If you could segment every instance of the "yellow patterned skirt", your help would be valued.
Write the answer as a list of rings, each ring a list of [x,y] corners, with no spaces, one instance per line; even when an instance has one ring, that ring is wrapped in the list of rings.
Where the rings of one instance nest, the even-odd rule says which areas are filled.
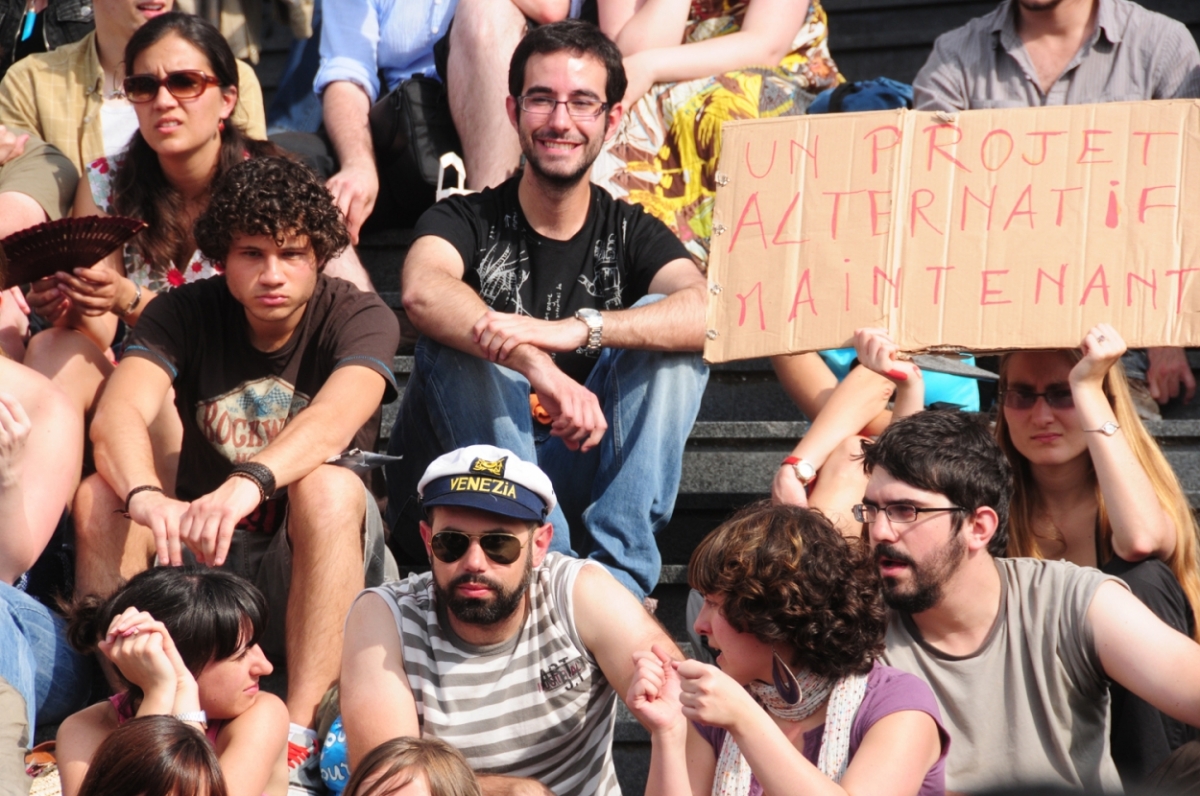
[[[620,198],[643,205],[647,211],[669,225],[701,265],[707,264],[717,161],[721,144],[721,124],[729,120],[763,118],[803,114],[814,95],[843,81],[828,51],[826,14],[817,0],[813,0],[807,20],[794,40],[791,52],[775,67],[756,67],[685,82],[657,84],[627,112],[621,127],[593,166],[592,180]],[[699,41],[737,31],[747,4],[716,0],[698,0],[693,6],[711,5],[715,14],[689,24],[685,42]]]

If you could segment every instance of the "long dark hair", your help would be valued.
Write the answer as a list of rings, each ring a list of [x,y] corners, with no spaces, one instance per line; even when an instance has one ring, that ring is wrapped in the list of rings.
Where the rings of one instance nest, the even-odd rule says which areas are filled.
[[[144,220],[150,225],[132,243],[145,262],[156,272],[165,272],[172,262],[181,268],[185,267],[195,248],[191,226],[184,209],[184,199],[168,181],[160,166],[157,153],[146,142],[139,129],[134,133],[115,177],[113,210],[117,214]],[[208,59],[222,91],[239,86],[237,62],[226,40],[216,28],[208,22],[191,14],[172,12],[154,18],[142,25],[131,37],[125,50],[124,62],[128,74],[141,52],[172,33],[195,47]],[[274,144],[249,138],[232,119],[227,119],[221,134],[221,146],[213,182],[245,158],[284,154]]]
[[[136,576],[106,600],[93,596],[78,598],[67,606],[69,641],[83,655],[94,651],[105,635],[114,618],[131,606],[146,612],[166,627],[184,664],[197,677],[208,663],[228,658],[241,648],[253,646],[261,636],[267,622],[267,603],[260,591],[250,582],[226,571],[205,567],[162,567],[150,568]],[[127,682],[129,694],[136,709],[143,695],[139,686]]]
[[[132,719],[109,734],[96,750],[79,792],[79,796],[112,796],[116,794],[141,794],[145,796],[226,796],[227,790],[216,754],[206,738],[196,729],[171,716],[152,715]]]

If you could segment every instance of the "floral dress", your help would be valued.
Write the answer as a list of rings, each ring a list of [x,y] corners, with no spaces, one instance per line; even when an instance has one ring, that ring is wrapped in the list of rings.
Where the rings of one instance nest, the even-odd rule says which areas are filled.
[[[811,0],[808,16],[792,43],[791,50],[778,65],[757,67],[683,82],[655,84],[627,113],[620,129],[593,166],[592,179],[618,197],[639,204],[669,226],[702,265],[707,264],[716,169],[721,143],[721,124],[728,120],[763,118],[803,114],[814,95],[843,81],[828,50],[826,15],[818,0]],[[737,32],[749,4],[744,0],[692,0],[691,19],[685,31],[684,44]]]
[[[166,270],[152,268],[137,252],[134,246],[126,244],[124,248],[124,263],[126,276],[136,285],[158,292],[164,292],[181,285],[207,278],[223,272],[220,265],[203,256],[199,250],[195,251],[187,264],[181,269],[171,262]],[[121,159],[101,157],[86,167],[85,171],[94,200],[98,208],[111,215],[114,202],[113,185]]]

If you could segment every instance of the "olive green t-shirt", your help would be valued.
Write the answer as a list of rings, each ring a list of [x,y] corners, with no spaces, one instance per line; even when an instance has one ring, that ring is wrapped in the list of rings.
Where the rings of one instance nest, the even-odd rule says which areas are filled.
[[[967,656],[951,656],[927,644],[909,615],[891,611],[884,658],[886,664],[922,677],[932,686],[951,738],[946,770],[946,790],[973,792],[999,786],[1043,784],[1121,792],[1121,782],[1109,751],[1109,691],[1086,615],[1098,587],[1107,580],[1121,582],[1094,569],[1057,561],[996,558],[1002,585],[1000,609],[992,629],[978,650]]]

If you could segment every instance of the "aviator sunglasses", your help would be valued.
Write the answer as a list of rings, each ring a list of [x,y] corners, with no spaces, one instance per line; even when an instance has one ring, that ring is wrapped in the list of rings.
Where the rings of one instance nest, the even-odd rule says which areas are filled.
[[[1032,409],[1035,405],[1038,398],[1043,398],[1049,408],[1061,410],[1074,408],[1074,400],[1070,388],[1053,388],[1040,393],[1025,389],[1014,388],[1003,391],[1000,395],[1000,402],[1007,408],[1023,411]]]
[[[477,535],[471,535],[460,531],[446,530],[433,535],[430,541],[430,546],[435,558],[444,563],[452,563],[460,559],[469,549],[472,539],[477,539],[482,550],[489,559],[498,564],[507,565],[516,561],[524,545],[517,536],[506,533],[488,533]]]
[[[182,100],[197,98],[211,85],[220,85],[220,80],[199,70],[184,70],[167,73],[162,79],[153,74],[139,74],[126,77],[122,84],[126,98],[132,103],[144,103],[153,100],[157,95],[160,87],[165,86],[167,90],[174,98]]]

